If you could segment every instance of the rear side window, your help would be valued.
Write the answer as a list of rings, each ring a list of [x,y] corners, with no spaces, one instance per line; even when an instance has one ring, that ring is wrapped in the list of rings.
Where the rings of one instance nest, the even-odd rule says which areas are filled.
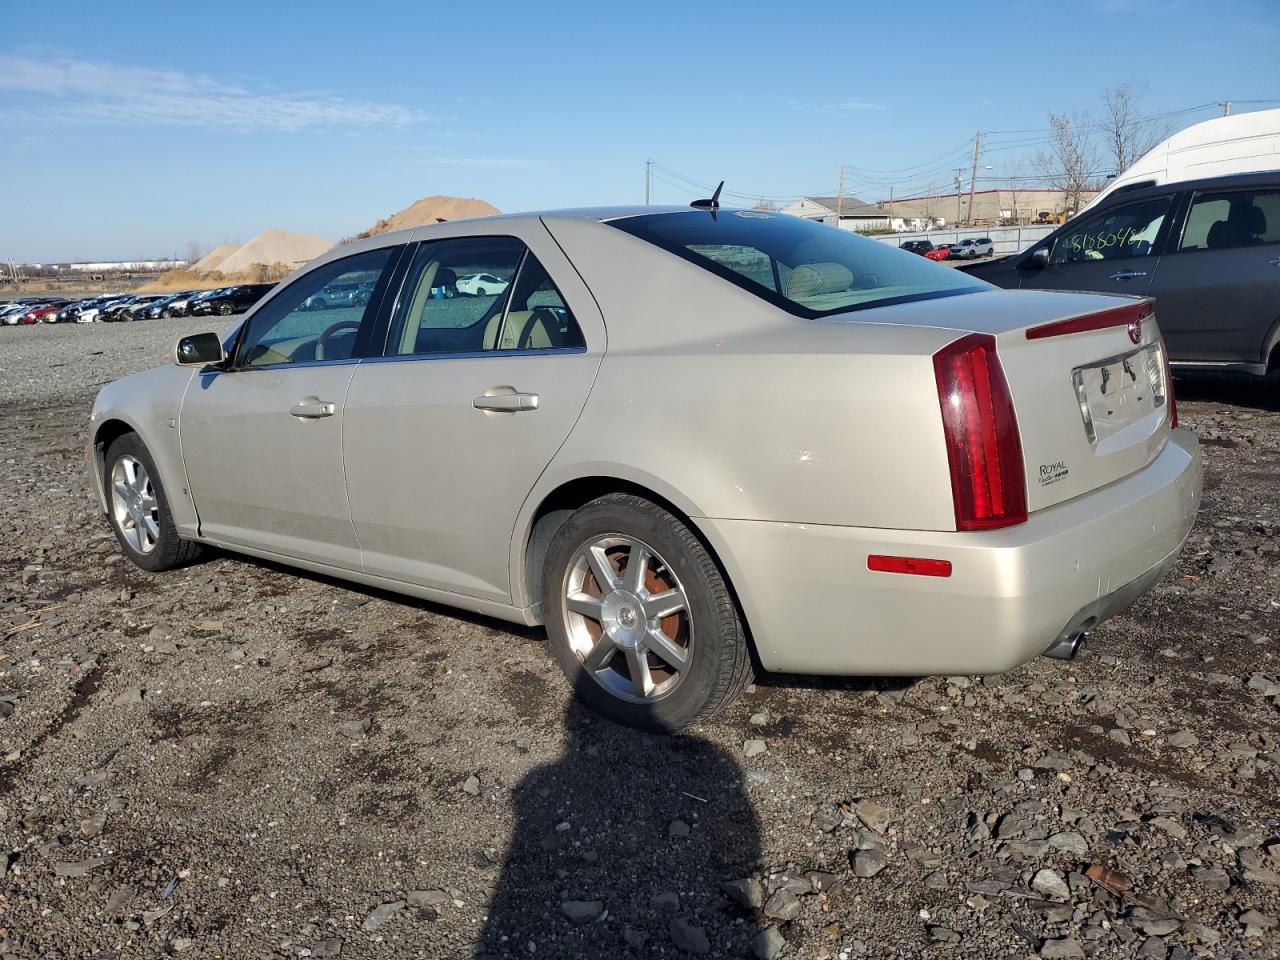
[[[905,250],[809,220],[761,211],[689,211],[622,218],[608,222],[611,226],[656,245],[796,315],[811,318],[896,303],[990,290],[989,284],[918,257]]]
[[[389,336],[387,354],[404,356],[481,352],[496,349],[497,336],[508,294],[525,250],[523,243],[512,237],[456,238],[423,244],[417,252],[405,282]]]
[[[1193,200],[1179,246],[1180,251],[1226,249],[1280,242],[1280,190],[1249,192],[1241,191],[1197,193]]]

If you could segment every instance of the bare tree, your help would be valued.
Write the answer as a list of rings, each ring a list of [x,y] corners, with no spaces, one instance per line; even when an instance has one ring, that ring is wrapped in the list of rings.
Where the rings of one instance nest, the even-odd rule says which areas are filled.
[[[186,251],[186,260],[188,265],[196,263],[202,257],[201,247],[196,241],[192,240],[187,242]]]
[[[1066,213],[1077,213],[1082,207],[1082,194],[1091,189],[1097,152],[1092,139],[1092,127],[1087,113],[1079,112],[1071,115],[1049,113],[1050,145],[1036,156],[1036,165],[1046,182],[1064,194]]]
[[[1020,225],[1022,221],[1021,214],[1019,209],[1023,183],[1026,178],[1026,166],[1020,159],[1010,164],[1008,168],[1008,192],[1010,200],[1010,211],[1013,225]]]
[[[1142,101],[1146,92],[1145,84],[1127,81],[1106,89],[1104,97],[1104,116],[1099,127],[1114,166],[1114,174],[1119,174],[1168,135],[1171,128],[1168,121],[1143,117]]]

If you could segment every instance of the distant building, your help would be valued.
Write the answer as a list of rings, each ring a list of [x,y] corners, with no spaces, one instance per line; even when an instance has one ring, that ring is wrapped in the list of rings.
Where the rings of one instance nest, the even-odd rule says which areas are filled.
[[[860,232],[889,229],[891,225],[889,215],[879,206],[870,204],[853,196],[840,197],[802,197],[784,206],[779,213],[836,225],[843,229]]]
[[[928,221],[941,225],[968,223],[978,226],[1021,223],[1056,222],[1077,212],[1069,195],[1060,190],[1038,187],[1005,188],[974,191],[971,209],[969,192],[900,198],[882,202],[887,216],[894,220],[894,229],[921,229],[910,221]],[[1086,206],[1098,191],[1083,191],[1080,195],[1080,207]]]
[[[189,261],[181,259],[162,259],[158,260],[79,262],[49,265],[57,269],[75,272],[102,273],[113,272],[159,271],[187,266]]]

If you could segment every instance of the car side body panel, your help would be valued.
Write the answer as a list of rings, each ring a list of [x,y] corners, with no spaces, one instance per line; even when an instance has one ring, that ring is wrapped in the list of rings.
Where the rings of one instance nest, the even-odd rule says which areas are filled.
[[[175,525],[182,536],[194,537],[198,530],[198,520],[194,503],[188,491],[179,430],[179,416],[183,394],[195,374],[193,369],[170,365],[143,371],[105,385],[98,393],[90,415],[89,438],[86,457],[94,466],[93,477],[95,491],[103,511],[107,509],[105,492],[102,487],[102,458],[101,439],[112,423],[123,423],[139,435],[152,455],[169,498]]]

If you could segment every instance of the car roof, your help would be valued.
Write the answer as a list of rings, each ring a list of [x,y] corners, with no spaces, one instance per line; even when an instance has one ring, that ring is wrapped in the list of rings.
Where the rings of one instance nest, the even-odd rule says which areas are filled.
[[[1225,175],[1194,180],[1176,181],[1140,187],[1121,188],[1107,196],[1098,209],[1108,208],[1119,202],[1124,202],[1192,190],[1207,190],[1218,189],[1280,186],[1280,169],[1268,171]]]

